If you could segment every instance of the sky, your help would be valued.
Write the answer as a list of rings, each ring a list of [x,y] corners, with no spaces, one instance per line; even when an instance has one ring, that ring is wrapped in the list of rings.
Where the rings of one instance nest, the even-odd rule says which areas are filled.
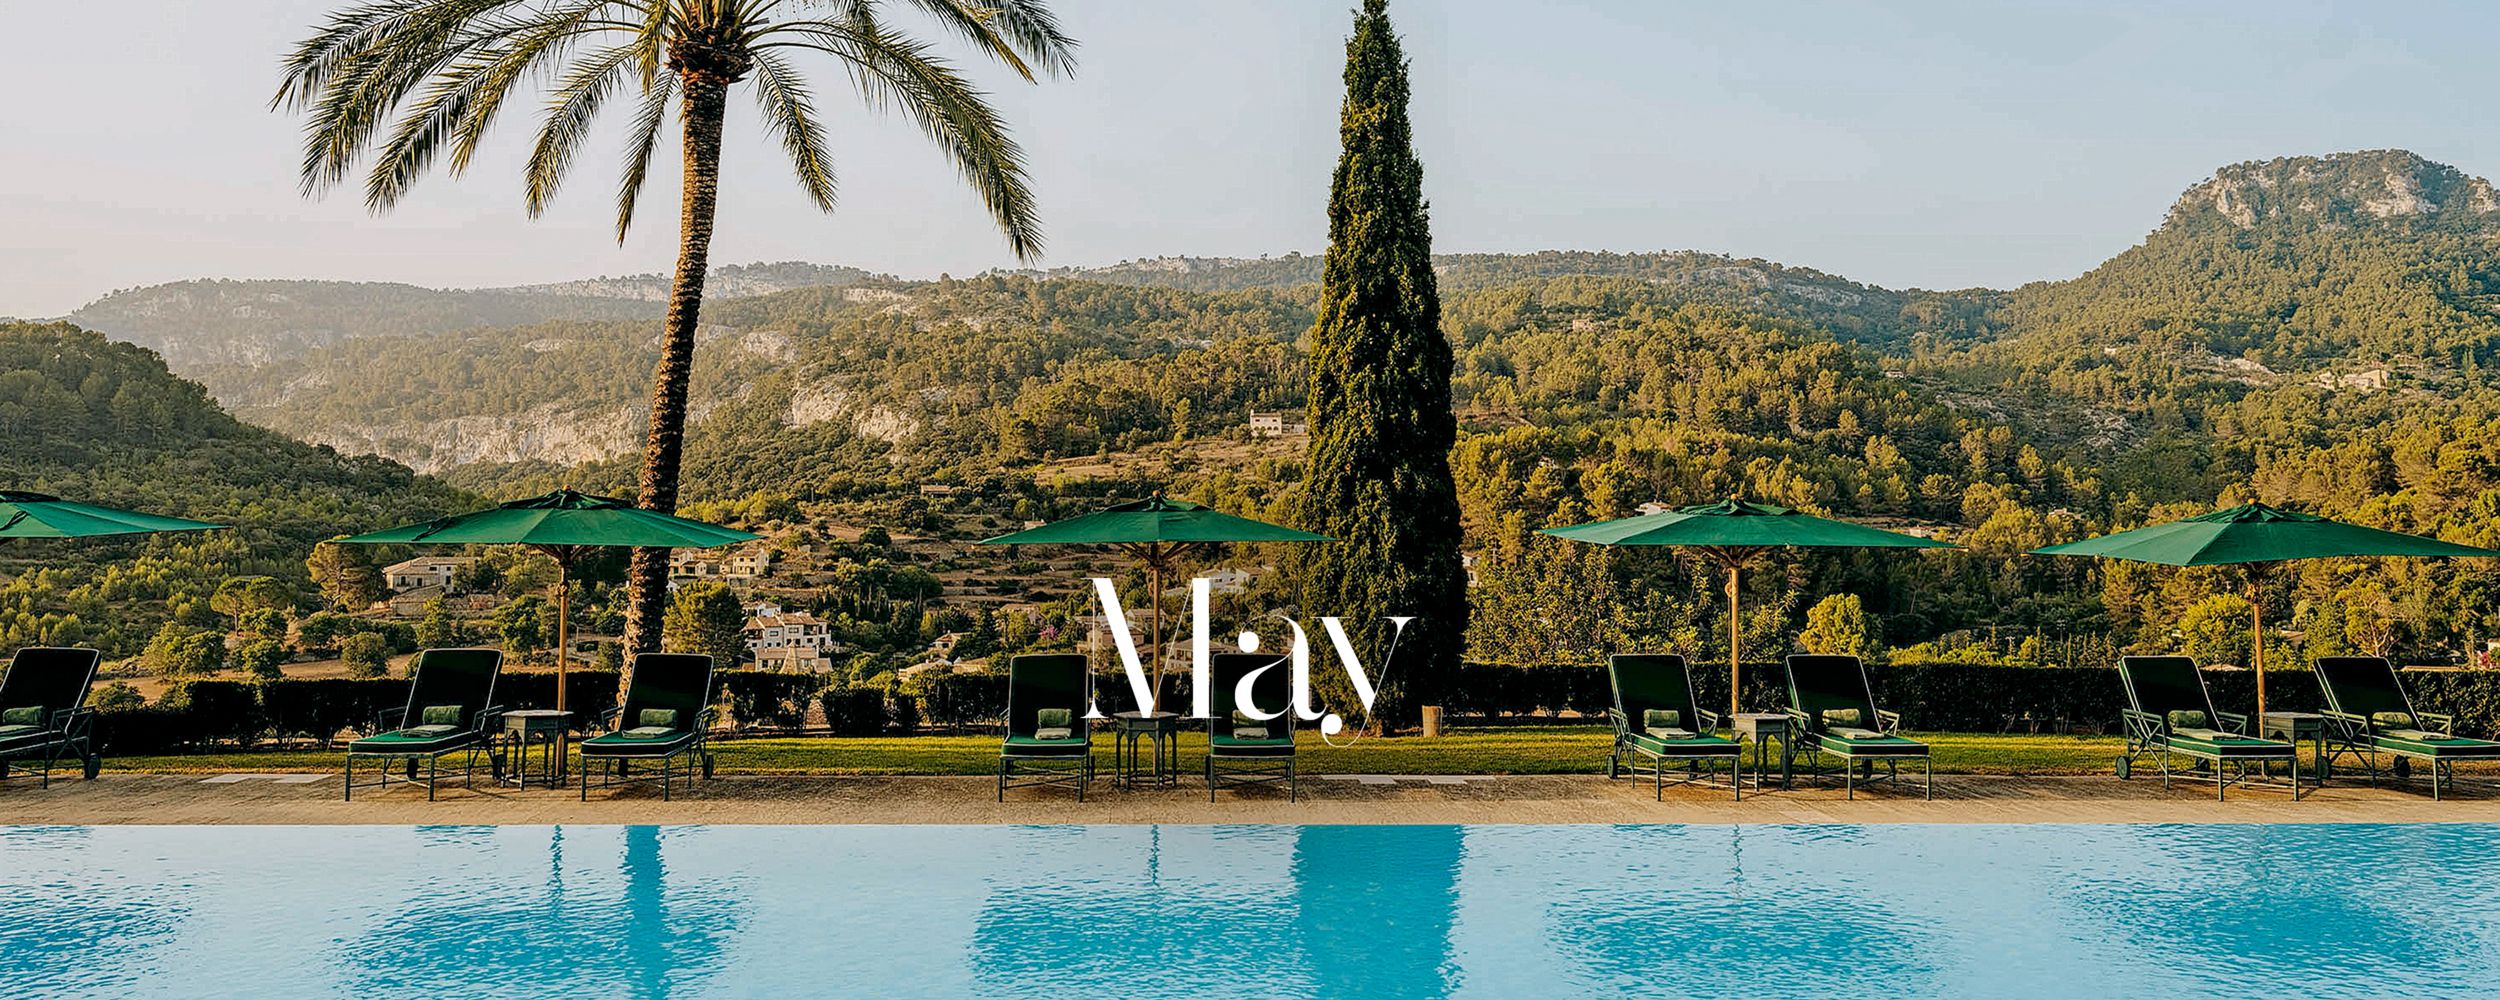
[[[2483,177],[2500,171],[2500,65],[2485,49],[2500,32],[2500,4],[2138,1],[1941,3],[1396,0],[1390,8],[1414,65],[1414,118],[1440,252],[1697,249],[1778,260],[1891,287],[1997,287],[2076,275],[2143,238],[2181,190],[2229,162],[2400,146]],[[674,261],[675,176],[657,178],[632,237],[618,245],[609,213],[622,120],[612,121],[545,218],[525,217],[518,174],[533,123],[514,113],[464,177],[430,176],[390,215],[371,216],[351,189],[308,200],[295,183],[298,120],[268,107],[280,54],[339,0],[115,0],[107,28],[90,5],[17,2],[0,6],[0,315],[57,316],[114,289],[201,277],[321,278],[474,287],[663,271]],[[993,67],[976,67],[1025,144],[1049,242],[1040,266],[1095,265],[1158,255],[1251,256],[1322,250],[1349,0],[1056,0],[1082,60],[1074,76],[1028,85]],[[921,278],[1015,264],[974,197],[917,131],[856,101],[839,76],[820,66],[842,188],[835,214],[808,205],[742,97],[733,104],[714,263],[809,260]]]

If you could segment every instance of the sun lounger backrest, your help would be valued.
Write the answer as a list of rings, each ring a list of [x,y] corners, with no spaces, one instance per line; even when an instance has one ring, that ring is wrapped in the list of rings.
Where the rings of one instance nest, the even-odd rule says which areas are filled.
[[[86,698],[101,655],[94,649],[59,647],[24,647],[14,655],[4,674],[0,674],[0,708],[41,706],[55,712],[81,707]]]
[[[677,712],[676,723],[668,728],[691,730],[701,724],[701,715],[712,703],[713,658],[707,655],[674,653],[641,653],[634,658],[629,689],[623,703],[618,725],[620,729],[640,727],[643,710],[656,709]]]
[[[1862,662],[1855,655],[1795,654],[1785,658],[1791,707],[1805,716],[1808,732],[1824,731],[1823,713],[1832,710],[1856,710],[1862,714],[1859,728],[1878,729],[1877,710]]]
[[[1676,654],[1619,654],[1609,657],[1609,674],[1616,708],[1621,712],[1632,730],[1642,729],[1646,711],[1656,709],[1678,712],[1680,728],[1697,731],[1702,730],[1685,658]]]
[[[1241,707],[1238,695],[1242,679],[1266,667],[1251,683],[1251,694],[1256,708],[1263,713],[1283,711],[1284,715],[1266,724],[1291,728],[1294,720],[1291,708],[1291,666],[1280,657],[1265,653],[1219,653],[1212,656],[1210,664],[1209,718],[1222,724]]]
[[[2392,662],[2382,657],[2360,656],[2330,656],[2317,658],[2314,665],[2327,706],[2333,710],[2368,717],[2384,712],[2415,713]]]
[[[424,709],[431,706],[456,704],[462,706],[459,725],[466,727],[475,724],[477,713],[493,704],[492,697],[503,657],[501,650],[486,648],[442,648],[420,651],[412,667],[411,694],[401,722],[402,728],[420,725]]]
[[[1072,725],[1090,712],[1090,674],[1087,657],[1082,654],[1029,654],[1014,657],[1009,663],[1009,688],[1007,702],[1007,731],[1010,736],[1032,737],[1037,727],[1036,714],[1046,708],[1069,709]]]
[[[2209,690],[2194,659],[2182,656],[2125,656],[2120,661],[2120,674],[2132,707],[2164,719],[2173,711],[2194,711],[2206,714],[2206,729],[2218,726]]]

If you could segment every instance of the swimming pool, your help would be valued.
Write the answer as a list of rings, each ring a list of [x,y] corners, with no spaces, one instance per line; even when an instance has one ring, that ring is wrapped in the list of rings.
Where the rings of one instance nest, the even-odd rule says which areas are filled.
[[[11,996],[311,997],[328,996],[619,996],[1158,997],[1428,997],[1824,995],[2057,996],[2268,994],[2489,995],[2500,952],[2500,825],[1894,826],[0,827],[0,978]]]

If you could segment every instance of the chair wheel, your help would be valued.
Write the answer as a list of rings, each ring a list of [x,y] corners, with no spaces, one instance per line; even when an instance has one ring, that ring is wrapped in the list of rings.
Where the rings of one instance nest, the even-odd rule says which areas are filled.
[[[84,779],[91,780],[97,778],[100,772],[101,763],[100,758],[91,758],[84,762],[82,770]]]
[[[702,757],[701,766],[702,777],[708,780],[714,777],[715,765],[715,760],[710,754],[706,754]]]
[[[2116,759],[2115,768],[2116,776],[2121,780],[2128,780],[2131,776],[2131,760],[2127,757],[2122,755]]]

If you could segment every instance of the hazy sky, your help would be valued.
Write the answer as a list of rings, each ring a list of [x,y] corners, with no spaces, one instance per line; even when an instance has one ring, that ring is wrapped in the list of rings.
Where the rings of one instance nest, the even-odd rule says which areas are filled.
[[[2072,276],[2139,239],[2181,189],[2225,162],[2398,145],[2482,175],[2500,171],[2500,61],[2487,58],[2500,13],[2490,5],[2106,0],[2084,3],[1961,3],[1398,0],[1392,8],[1415,66],[1415,117],[1441,251],[1694,248],[1781,260],[1890,286],[1962,287]],[[320,277],[476,287],[663,270],[673,258],[674,174],[656,185],[633,239],[619,248],[608,235],[614,141],[588,156],[549,218],[525,219],[516,178],[529,120],[508,110],[498,146],[463,178],[429,177],[392,216],[369,217],[352,191],[308,202],[294,186],[295,122],[266,108],[278,55],[332,0],[121,0],[102,6],[0,2],[0,315],[58,315],[111,289],[195,277]],[[1249,255],[1321,248],[1348,0],[1057,0],[1083,51],[1077,76],[1030,87],[985,70],[1029,151],[1051,244],[1044,265],[1095,264],[1162,254]],[[841,210],[827,217],[807,207],[741,99],[735,108],[715,262],[808,259],[920,277],[1011,263],[975,201],[914,131],[861,108],[828,78],[843,181]]]

